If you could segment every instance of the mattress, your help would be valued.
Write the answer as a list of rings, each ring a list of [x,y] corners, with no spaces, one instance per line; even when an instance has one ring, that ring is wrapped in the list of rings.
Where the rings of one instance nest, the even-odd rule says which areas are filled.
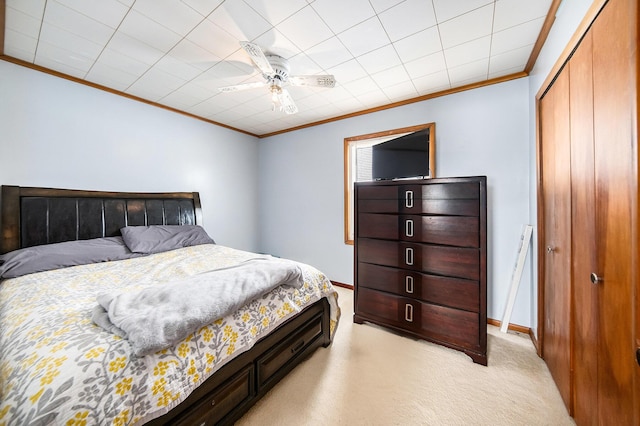
[[[336,292],[327,277],[312,266],[300,263],[305,283],[300,289],[281,286],[248,303],[237,311],[199,329],[175,346],[144,357],[135,357],[128,341],[106,331],[91,322],[91,311],[97,305],[96,296],[101,293],[135,291],[167,281],[237,264],[257,256],[252,253],[218,245],[207,244],[184,248],[138,258],[78,266],[31,274],[0,282],[0,425],[49,424],[81,425],[86,424],[141,424],[166,413],[186,398],[192,391],[233,358],[251,348],[256,342],[308,306],[324,297],[329,300],[332,338],[340,316]]]

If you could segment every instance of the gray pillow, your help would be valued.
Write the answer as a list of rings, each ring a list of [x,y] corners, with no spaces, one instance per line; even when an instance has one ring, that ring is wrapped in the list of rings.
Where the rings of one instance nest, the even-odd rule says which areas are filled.
[[[141,256],[141,254],[131,252],[125,244],[121,237],[108,237],[96,239],[73,241],[30,247],[13,251],[0,256],[0,279],[13,278],[32,273],[45,271],[79,265],[109,261],[121,260]]]
[[[179,248],[205,244],[215,244],[214,240],[210,238],[206,232],[202,227],[195,225],[154,225],[150,226],[128,226],[121,229],[122,238],[131,251],[135,253],[151,254],[163,252]]]

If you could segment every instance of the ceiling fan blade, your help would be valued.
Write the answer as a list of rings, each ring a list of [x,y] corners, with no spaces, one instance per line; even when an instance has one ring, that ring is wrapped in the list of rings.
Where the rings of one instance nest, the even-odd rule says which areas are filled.
[[[293,99],[289,93],[286,89],[282,89],[277,96],[279,101],[282,108],[286,114],[294,114],[298,112],[298,109]]]
[[[297,76],[289,76],[289,83],[295,86],[312,86],[332,88],[335,87],[336,81],[334,75],[301,75]]]
[[[270,75],[274,74],[274,71],[272,67],[261,48],[256,44],[250,42],[244,41],[240,42],[241,47],[245,50],[250,57],[253,62],[256,66],[263,74]]]
[[[248,83],[242,84],[223,87],[220,87],[218,90],[223,93],[233,92],[245,90],[255,88],[264,87],[266,84],[266,82],[251,82],[253,83]]]

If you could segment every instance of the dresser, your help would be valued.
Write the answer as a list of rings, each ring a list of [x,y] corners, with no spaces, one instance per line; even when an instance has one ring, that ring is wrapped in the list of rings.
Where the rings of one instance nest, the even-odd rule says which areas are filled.
[[[406,334],[462,351],[471,357],[474,362],[487,366],[486,295],[486,177],[467,177],[355,183],[355,261],[354,322],[360,324],[366,321]]]

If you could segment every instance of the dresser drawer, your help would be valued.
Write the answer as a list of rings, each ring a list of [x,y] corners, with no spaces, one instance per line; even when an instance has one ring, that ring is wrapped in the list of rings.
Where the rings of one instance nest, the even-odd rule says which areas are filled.
[[[435,305],[366,288],[359,288],[357,297],[356,310],[357,314],[418,334],[423,337],[470,350],[478,350],[480,342],[479,323],[479,314],[442,306]]]
[[[479,297],[479,282],[476,281],[431,275],[413,271],[364,263],[358,263],[357,281],[359,286],[387,292],[406,297],[414,298],[423,301],[479,313],[478,301]]]
[[[410,241],[464,247],[479,247],[479,224],[478,217],[450,216],[401,216],[399,222],[399,238],[404,241]]]
[[[175,426],[189,426],[193,425],[212,426],[217,424],[238,407],[249,401],[254,393],[254,384],[253,364],[248,364],[244,369],[221,385],[214,394],[213,396],[205,397],[189,411]]]
[[[400,297],[395,295],[366,288],[359,288],[355,310],[357,314],[376,317],[380,320],[384,321],[411,331],[418,332],[420,327],[421,314],[420,313],[421,303],[413,299]]]
[[[374,213],[399,213],[399,200],[396,198],[392,199],[359,199],[357,202],[357,208],[360,213],[365,213],[369,212]]]
[[[423,304],[421,311],[421,331],[424,335],[436,340],[442,341],[475,351],[479,350],[480,344],[480,332],[479,328],[480,320],[478,313],[454,309],[447,307],[430,304]]]
[[[453,247],[402,242],[363,238],[357,238],[357,261],[386,266],[397,267],[440,275],[476,280],[480,280],[480,255],[479,250],[474,248]]]
[[[479,222],[478,217],[450,216],[424,216],[412,215],[398,216],[390,214],[358,213],[358,236],[362,237],[409,241],[465,247],[479,247]]]
[[[446,215],[479,216],[479,187],[477,183],[453,183],[449,184],[405,185],[399,187],[400,197],[401,202],[399,207],[400,213],[411,214],[439,214]]]

